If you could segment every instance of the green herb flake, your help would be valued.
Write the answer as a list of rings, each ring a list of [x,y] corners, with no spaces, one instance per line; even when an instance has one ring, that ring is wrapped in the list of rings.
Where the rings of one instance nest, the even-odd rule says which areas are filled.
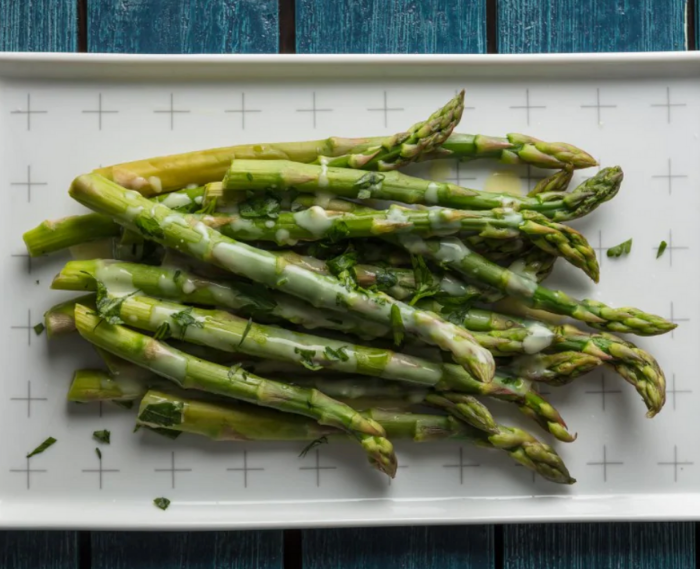
[[[342,240],[346,238],[350,235],[350,231],[347,225],[344,221],[336,221],[332,226],[325,234],[326,239],[331,243],[335,243]]]
[[[390,289],[398,284],[398,277],[392,272],[388,270],[382,268],[376,271],[375,276],[375,285],[377,290],[384,291]]]
[[[332,258],[327,261],[327,266],[330,272],[343,283],[348,290],[352,290],[357,287],[356,276],[354,269],[357,263],[357,253],[349,247],[344,253]]]
[[[105,429],[106,430],[94,431],[93,433],[93,437],[97,440],[106,444],[110,444],[111,433],[110,431]]]
[[[657,259],[661,257],[665,251],[667,247],[667,242],[662,240],[660,244],[659,244],[656,257]]]
[[[140,422],[163,427],[168,427],[181,424],[184,406],[182,402],[174,403],[170,402],[148,404],[138,417]]]
[[[271,219],[277,219],[282,209],[280,199],[268,192],[266,195],[249,199],[239,204],[238,211],[240,217],[250,219],[262,218]]]
[[[121,306],[128,298],[136,294],[139,291],[134,291],[128,295],[114,298],[110,296],[107,288],[102,281],[96,279],[96,314],[104,321],[112,325],[118,325],[124,323],[120,316]]]
[[[361,189],[357,194],[357,199],[370,199],[372,194],[370,190],[368,189]]]
[[[358,191],[358,198],[360,190],[366,190],[371,191],[374,187],[378,187],[382,183],[385,178],[384,174],[376,172],[368,172],[360,178],[353,184],[353,188],[356,188]]]
[[[400,308],[397,304],[392,304],[390,315],[391,325],[395,345],[398,346],[403,342],[404,336],[404,326],[402,320]]]
[[[208,215],[212,215],[216,212],[217,204],[217,197],[207,201],[206,205],[199,209],[194,212],[197,214]]]
[[[143,236],[161,240],[164,236],[163,229],[155,219],[148,217],[137,217],[134,223]]]
[[[630,239],[626,241],[607,250],[607,256],[613,258],[617,258],[623,255],[628,255],[631,251],[633,239]]]
[[[299,455],[302,458],[306,456],[310,451],[319,446],[323,444],[328,444],[328,440],[327,436],[323,436],[310,442],[307,446],[303,448]]]
[[[440,291],[439,281],[435,278],[422,257],[411,255],[416,290],[409,304],[413,305],[422,298],[434,296]]]
[[[294,349],[295,354],[300,355],[300,363],[306,368],[313,371],[318,371],[324,367],[316,363],[313,359],[316,355],[316,351],[299,348],[298,347]]]
[[[247,172],[246,174],[246,178],[250,181],[252,182],[254,178],[252,174],[253,173]]]
[[[49,437],[37,447],[30,453],[26,455],[26,458],[30,458],[34,456],[42,453],[58,441],[54,437]]]
[[[95,451],[97,456],[100,461],[102,460],[102,453],[99,448],[95,448]]]
[[[247,337],[252,327],[253,323],[253,322],[252,318],[250,318],[247,323],[243,333],[237,347],[240,347],[243,343]]]
[[[187,328],[191,327],[198,328],[203,328],[203,322],[199,321],[191,314],[193,309],[192,306],[186,309],[176,313],[171,316],[172,320],[177,324],[180,330],[180,337],[184,339]]]
[[[173,280],[175,281],[179,278],[182,273],[182,271],[180,270],[176,270],[173,276]]]
[[[39,323],[33,327],[34,333],[38,336],[42,334],[45,330],[45,326],[43,323]]]
[[[154,498],[153,502],[155,506],[162,510],[166,510],[172,502],[168,499],[163,497],[160,497],[155,499]]]
[[[163,340],[169,338],[171,334],[171,328],[168,322],[163,322],[157,329],[154,334],[154,338],[157,340]]]
[[[328,346],[327,346],[324,351],[325,354],[328,359],[339,360],[345,362],[349,361],[349,357],[344,346],[339,348],[335,350]]]

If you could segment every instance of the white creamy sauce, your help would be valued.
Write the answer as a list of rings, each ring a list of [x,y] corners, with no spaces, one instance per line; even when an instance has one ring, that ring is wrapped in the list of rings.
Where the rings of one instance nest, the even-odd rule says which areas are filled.
[[[162,191],[162,184],[160,178],[155,176],[148,177],[148,181],[151,187],[155,192],[155,193],[160,194]]]
[[[425,192],[425,203],[432,205],[439,203],[439,197],[438,193],[439,191],[439,187],[437,183],[431,182]]]
[[[275,234],[275,239],[278,244],[283,245],[287,244],[291,244],[289,239],[290,235],[286,229],[278,229]],[[295,240],[290,240],[293,241]]]
[[[466,292],[466,288],[464,284],[450,277],[444,277],[440,283],[440,287],[442,291],[451,296],[463,296]]]
[[[125,196],[127,200],[132,201],[138,198],[141,194],[138,192],[131,190],[129,190],[125,192]]]
[[[439,209],[432,209],[428,214],[430,226],[436,233],[452,233],[459,230],[461,227],[461,223],[459,219],[449,219],[451,210]]]
[[[175,224],[183,226],[188,228],[188,224],[182,216],[175,214],[169,215],[164,218],[163,223],[164,227],[170,224]]]
[[[163,375],[181,383],[185,379],[187,372],[187,360],[182,356],[162,347],[158,352],[157,357],[152,360],[153,368],[157,370]]]
[[[268,228],[272,228],[275,226],[275,222],[271,220],[267,220],[266,222],[265,220],[265,227]]]
[[[297,224],[311,233],[314,237],[321,237],[332,225],[332,219],[329,218],[325,210],[318,206],[313,206],[306,210],[293,214],[294,219]]]
[[[409,223],[409,219],[406,215],[403,210],[400,206],[393,205],[390,206],[386,215],[386,219],[391,222],[396,223],[404,224]]]
[[[202,222],[197,222],[194,226],[194,230],[200,234],[201,236],[200,240],[196,243],[190,243],[189,246],[190,250],[198,256],[203,257],[206,253],[210,242],[209,231],[208,227]]]
[[[335,195],[327,192],[323,192],[319,191],[316,195],[314,202],[314,204],[323,208],[326,209],[333,198],[335,198]]]
[[[197,196],[194,198],[194,202],[197,204],[202,204],[203,198],[203,196]]]
[[[96,271],[95,274],[96,279],[104,283],[107,288],[109,293],[116,296],[121,296],[133,293],[136,289],[133,283],[133,278],[131,273],[120,267],[116,264],[110,263],[102,263]]]
[[[519,225],[523,223],[523,219],[522,215],[516,212],[511,208],[504,208],[503,218],[506,222],[511,223],[515,225]]]
[[[552,331],[546,327],[538,323],[534,323],[527,326],[530,333],[528,337],[524,339],[523,346],[525,353],[530,354],[538,353],[550,346],[554,335]]]
[[[321,165],[321,172],[318,178],[318,188],[325,188],[329,186],[329,181],[327,176],[328,172],[327,160],[325,157],[321,157],[320,163]]]
[[[439,260],[445,262],[458,262],[465,257],[471,254],[471,251],[459,240],[455,238],[441,239],[440,246],[434,256]]]
[[[160,202],[163,205],[170,208],[180,207],[188,205],[191,203],[191,200],[187,194],[181,193],[170,193],[165,199]]]
[[[176,296],[179,291],[177,286],[175,282],[170,278],[164,274],[160,274],[158,281],[159,290],[163,293],[168,296]]]
[[[418,255],[427,254],[429,251],[427,246],[424,240],[416,235],[407,234],[399,237],[402,244],[410,253]]]
[[[133,221],[143,210],[144,208],[141,206],[136,207],[130,206],[128,206],[126,210],[124,215],[129,221]]]
[[[186,185],[185,189],[189,190],[194,189],[200,186],[197,185],[199,184],[193,183],[191,183]]]
[[[191,279],[187,279],[183,282],[182,286],[182,290],[185,294],[189,294],[193,293],[196,289],[196,287],[194,283]]]
[[[229,224],[231,230],[235,233],[244,233],[245,236],[252,237],[256,237],[260,235],[261,231],[257,227],[253,221],[240,217],[235,217]]]

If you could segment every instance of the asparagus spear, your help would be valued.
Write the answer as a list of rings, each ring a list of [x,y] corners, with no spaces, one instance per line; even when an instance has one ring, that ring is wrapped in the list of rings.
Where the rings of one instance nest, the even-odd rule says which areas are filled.
[[[596,356],[576,351],[565,351],[552,354],[545,354],[541,353],[516,357],[508,364],[507,368],[513,375],[528,380],[559,386],[568,384],[575,379],[592,371],[604,363]]]
[[[424,155],[435,151],[445,142],[461,119],[464,108],[464,90],[462,90],[443,107],[434,112],[427,120],[416,123],[405,132],[394,135],[383,140],[379,144],[360,150],[354,149],[345,155],[333,158],[319,157],[318,161],[322,166],[329,165],[335,167],[341,167],[368,170],[390,171],[400,168],[420,159]]]
[[[77,215],[55,220],[47,220],[24,234],[23,238],[30,256],[35,257],[51,253],[88,241],[94,241],[119,235],[120,226],[108,217],[100,214],[93,213],[84,215]]]
[[[460,247],[452,240],[424,240],[414,235],[402,235],[395,240],[415,255],[422,255],[440,262],[468,278],[501,291],[522,301],[534,308],[572,317],[598,329],[614,332],[634,333],[640,335],[655,335],[664,333],[674,329],[677,325],[659,316],[649,314],[635,308],[627,307],[615,309],[595,300],[577,300],[560,291],[552,291],[515,272],[492,263],[477,253],[470,251],[464,246]]]
[[[397,171],[381,173],[313,165],[281,160],[246,160],[234,159],[223,180],[222,186],[208,188],[204,202],[217,198],[217,202],[225,203],[231,199],[240,199],[236,194],[245,190],[264,190],[270,188],[277,190],[295,190],[303,193],[330,192],[335,195],[353,199],[376,199],[396,201],[411,204],[423,204],[470,210],[488,210],[507,207],[523,211],[527,210],[539,213],[557,221],[565,221],[584,216],[616,195],[622,182],[623,174],[619,167],[605,168],[570,193],[548,192],[529,197],[518,197],[507,194],[498,194],[471,189],[444,182],[436,182],[410,176]]]
[[[331,137],[321,140],[280,143],[263,143],[217,148],[145,159],[99,168],[95,172],[125,187],[149,196],[171,191],[193,184],[197,186],[222,180],[229,165],[233,158],[263,160],[288,160],[307,163],[316,162],[323,156],[331,158],[364,151],[383,143],[387,137],[350,138]],[[524,134],[508,134],[505,138],[468,134],[452,134],[439,149],[428,155],[422,155],[420,159],[446,158],[450,157],[464,160],[483,159],[494,159],[511,164],[530,164],[537,167],[561,169],[569,165],[576,169],[596,166],[596,161],[589,154],[570,144],[545,142]]]
[[[156,391],[149,391],[141,402],[137,424],[158,428],[166,428],[205,436],[215,440],[242,441],[258,440],[313,441],[326,437],[330,441],[347,441],[347,435],[304,418],[271,410],[259,410],[243,404],[205,402],[187,399]],[[497,434],[490,435],[475,429],[448,416],[417,414],[370,409],[362,414],[381,424],[392,439],[406,439],[422,443],[440,440],[468,440],[479,446],[505,450],[514,460],[553,482],[567,484],[575,483],[561,459],[554,450],[520,429],[500,426]],[[168,415],[174,419],[166,425],[158,419],[163,415],[150,410],[169,409]]]
[[[160,204],[154,205],[136,192],[129,191],[97,175],[84,175],[76,179],[71,188],[71,196],[84,205],[115,218],[119,223],[131,229],[138,229],[148,238],[272,288],[278,289],[305,300],[318,308],[330,309],[345,308],[354,313],[365,315],[368,320],[391,326],[398,333],[404,331],[453,354],[454,359],[481,381],[491,381],[496,365],[490,354],[479,346],[465,329],[447,322],[435,314],[417,310],[382,293],[349,289],[337,279],[316,274],[291,265],[282,266],[273,254],[230,239],[208,228],[191,216],[177,213]]]
[[[226,307],[246,316],[271,320],[285,320],[309,329],[322,328],[351,333],[362,338],[371,338],[388,334],[388,327],[361,319],[346,313],[322,311],[287,295],[240,282],[208,279],[179,268],[163,266],[159,267],[97,259],[88,261],[69,261],[52,282],[52,288],[62,290],[96,290],[96,280],[102,281],[112,291],[118,286],[125,287],[119,281],[124,281],[129,291],[139,290],[148,295],[193,304]]]
[[[533,211],[524,211],[517,213],[508,208],[499,208],[487,211],[464,211],[441,208],[429,211],[417,211],[393,204],[389,209],[359,216],[351,214],[330,214],[318,205],[296,213],[282,213],[275,219],[246,219],[239,216],[204,217],[200,221],[233,239],[274,241],[281,245],[289,244],[293,245],[300,240],[312,240],[368,237],[398,233],[408,233],[425,236],[448,235],[463,231],[477,231],[482,238],[506,239],[522,236],[528,239],[536,246],[551,254],[560,256],[586,272],[593,280],[598,281],[599,268],[594,251],[579,232],[567,226],[556,223]]]
[[[47,311],[44,315],[44,324],[49,338],[60,335],[68,334],[75,331],[75,327],[74,312],[76,304],[81,304],[93,308],[95,307],[95,294],[88,294],[56,305]]]
[[[566,191],[573,177],[573,167],[565,167],[565,168],[539,181],[531,191],[527,195],[527,197],[534,197],[543,193],[557,193]]]
[[[461,314],[465,326],[474,332],[475,336],[482,346],[487,347],[494,355],[501,356],[517,354],[532,354],[548,349],[566,352],[573,351],[591,355],[601,360],[614,369],[627,381],[634,386],[643,399],[648,409],[647,417],[652,417],[660,411],[665,402],[665,377],[657,361],[647,352],[624,340],[611,334],[603,333],[590,334],[568,324],[556,325],[480,310],[472,309]]]
[[[75,312],[76,326],[80,334],[88,341],[120,357],[147,368],[186,389],[197,389],[292,413],[300,414],[314,419],[321,424],[341,429],[353,435],[366,451],[373,466],[391,477],[395,475],[397,464],[391,443],[385,437],[385,430],[375,421],[363,417],[346,405],[336,401],[316,391],[282,384],[261,378],[235,368],[228,368],[193,357],[154,339],[120,326],[111,325],[103,321],[86,307],[77,304]]]
[[[116,377],[102,370],[94,369],[82,369],[75,372],[67,396],[68,401],[86,403],[93,401],[104,401],[127,402],[139,399],[150,388],[148,383],[127,376],[121,377]]]

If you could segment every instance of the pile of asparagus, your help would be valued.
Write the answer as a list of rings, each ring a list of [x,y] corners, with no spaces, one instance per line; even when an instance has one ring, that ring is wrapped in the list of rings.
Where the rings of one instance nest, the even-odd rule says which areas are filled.
[[[50,337],[77,332],[104,358],[105,368],[76,370],[67,399],[78,402],[113,401],[128,406],[140,400],[137,424],[171,434],[190,432],[216,439],[305,441],[310,444],[348,440],[361,444],[373,466],[393,478],[397,467],[392,441],[404,438],[419,442],[455,439],[506,451],[514,460],[556,483],[575,482],[555,450],[523,429],[498,424],[485,404],[492,399],[513,403],[540,428],[562,442],[574,440],[559,412],[537,391],[540,384],[563,386],[601,365],[612,368],[639,392],[652,418],[665,404],[665,376],[651,355],[613,333],[653,335],[671,331],[676,325],[635,308],[613,308],[594,300],[580,300],[542,285],[560,257],[597,282],[600,271],[595,253],[582,234],[562,223],[588,214],[617,194],[624,176],[618,167],[606,168],[568,192],[574,170],[597,165],[590,155],[570,144],[545,142],[517,133],[503,138],[452,133],[463,115],[463,91],[427,119],[394,136],[235,146],[121,164],[76,177],[69,195],[95,212],[46,222],[23,235],[32,257],[69,249],[75,254],[55,278],[51,288],[88,293],[48,310],[44,325]],[[400,170],[411,163],[447,157],[464,161],[487,159],[554,170],[526,196],[491,193],[405,175]],[[566,323],[553,324],[547,313],[565,317]]]

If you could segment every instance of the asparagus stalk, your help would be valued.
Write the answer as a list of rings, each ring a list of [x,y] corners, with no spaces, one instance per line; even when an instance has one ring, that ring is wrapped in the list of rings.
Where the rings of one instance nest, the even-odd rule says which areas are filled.
[[[95,241],[119,235],[120,226],[110,218],[100,214],[93,213],[84,215],[77,215],[55,220],[46,220],[36,227],[26,232],[23,237],[29,255],[33,257],[41,256],[74,246],[89,241]]]
[[[447,182],[437,182],[414,177],[395,171],[382,173],[330,167],[324,164],[320,166],[280,160],[246,160],[238,159],[233,160],[221,186],[209,188],[205,196],[205,202],[216,198],[224,203],[239,197],[228,198],[229,194],[249,190],[264,190],[270,188],[277,190],[294,190],[304,193],[330,192],[335,195],[353,199],[375,199],[396,201],[411,204],[423,204],[470,210],[487,210],[506,207],[524,211],[533,211],[548,217],[555,221],[567,221],[586,215],[617,194],[623,179],[622,171],[619,167],[605,168],[570,193],[546,192],[530,197],[518,197],[507,194],[498,194],[461,187]]]
[[[554,193],[566,192],[573,177],[573,168],[567,167],[539,181],[533,189],[527,195],[527,197],[534,197],[543,193],[550,193],[554,198]]]
[[[507,369],[514,375],[530,381],[545,383],[557,386],[566,385],[575,379],[592,371],[604,363],[596,356],[576,351],[565,351],[552,354],[545,354],[541,353],[516,357],[508,365]]]
[[[149,391],[142,400],[136,424],[157,428],[164,428],[201,435],[215,440],[228,441],[292,441],[309,442],[325,438],[333,442],[347,441],[348,437],[336,430],[301,417],[266,409],[262,410],[242,404],[197,401],[158,391]],[[380,409],[372,409],[362,412],[364,416],[381,424],[392,439],[407,439],[419,443],[424,443],[442,440],[466,440],[483,447],[505,450],[514,460],[553,482],[567,484],[575,483],[562,460],[554,450],[520,429],[499,426],[499,433],[492,435],[478,431],[448,416],[444,416],[385,411]],[[166,409],[173,419],[166,424],[161,420],[162,414],[151,412]]]
[[[149,337],[120,326],[109,325],[84,306],[77,305],[75,310],[76,326],[79,332],[86,340],[118,356],[140,365],[186,389],[196,389],[313,418],[321,424],[341,429],[353,435],[366,451],[373,466],[391,477],[395,475],[397,463],[391,443],[385,437],[385,430],[375,421],[363,417],[346,405],[336,401],[316,391],[282,384],[261,378],[235,368],[231,369],[196,358]]]
[[[443,263],[453,270],[476,282],[492,287],[520,300],[532,307],[571,317],[600,330],[641,335],[655,335],[664,333],[674,329],[677,325],[659,316],[653,315],[632,307],[613,308],[594,300],[577,300],[560,291],[552,291],[515,272],[492,263],[480,255],[449,239],[427,241],[412,235],[402,235],[395,240],[415,255],[422,255]]]
[[[424,155],[434,152],[445,142],[461,119],[464,108],[464,90],[462,90],[443,107],[434,112],[427,120],[416,123],[406,132],[396,134],[383,140],[378,144],[361,150],[353,149],[347,154],[333,158],[319,157],[318,162],[323,165],[366,170],[390,171],[403,167],[419,159]]]
[[[353,334],[362,338],[371,338],[388,335],[388,327],[361,319],[346,313],[322,311],[285,294],[279,293],[239,282],[208,279],[179,268],[163,266],[159,267],[97,259],[88,261],[69,261],[51,283],[52,288],[61,290],[96,291],[96,281],[101,281],[112,291],[125,287],[130,291],[139,290],[148,295],[186,303],[229,308],[245,316],[277,321],[282,320],[297,324],[309,329],[324,328]]]
[[[429,211],[417,211],[394,204],[387,210],[361,215],[329,213],[318,205],[296,213],[282,213],[275,219],[246,219],[239,216],[203,217],[200,221],[233,239],[274,241],[281,245],[293,245],[300,240],[312,240],[369,237],[399,233],[408,233],[425,236],[448,235],[464,231],[476,231],[480,237],[509,240],[518,236],[528,239],[536,246],[550,254],[560,256],[586,272],[593,280],[598,281],[599,269],[594,251],[580,233],[570,227],[554,222],[534,211],[524,211],[517,213],[510,209],[499,208],[488,211],[467,211],[447,209],[437,209]]]
[[[97,175],[85,175],[76,179],[71,188],[71,196],[84,205],[115,218],[119,223],[131,229],[138,229],[150,239],[213,264],[266,286],[283,291],[306,301],[319,308],[331,309],[345,308],[354,313],[364,315],[368,320],[391,326],[399,333],[404,331],[448,352],[480,381],[490,381],[496,368],[492,356],[477,344],[466,330],[442,319],[435,314],[417,310],[382,293],[349,289],[337,279],[316,274],[291,265],[282,266],[273,254],[230,239],[210,229],[191,216],[177,213],[160,204],[153,204],[136,192],[129,191]]]
[[[136,190],[147,196],[156,195],[178,189],[188,185],[200,185],[220,181],[233,158],[260,160],[288,160],[305,163],[318,162],[322,156],[332,158],[354,153],[359,153],[383,143],[387,137],[350,138],[330,137],[322,140],[280,143],[264,143],[224,147],[145,159],[99,168],[95,172],[129,189]],[[468,134],[452,134],[439,149],[427,155],[419,156],[421,160],[450,157],[465,160],[492,159],[511,164],[530,164],[537,167],[561,169],[569,165],[575,169],[596,166],[596,161],[589,154],[570,144],[545,142],[524,134],[508,134],[505,138]]]
[[[94,369],[82,369],[75,372],[67,395],[68,401],[84,403],[99,401],[129,402],[141,398],[150,387],[146,382],[128,376],[116,377],[102,370]]]
[[[88,294],[56,305],[47,311],[44,315],[44,324],[49,338],[74,332],[76,330],[74,316],[74,312],[76,304],[81,304],[93,308],[95,307],[95,294]]]

